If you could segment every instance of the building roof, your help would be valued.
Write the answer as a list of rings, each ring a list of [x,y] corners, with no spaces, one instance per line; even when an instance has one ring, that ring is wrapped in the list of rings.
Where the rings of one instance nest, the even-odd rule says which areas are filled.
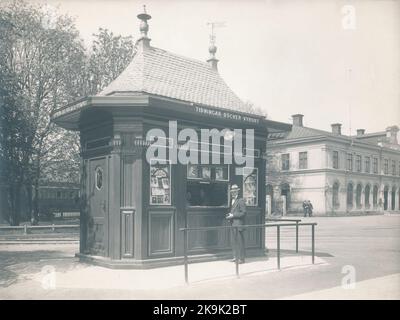
[[[188,58],[157,48],[151,46],[147,46],[142,49],[138,49],[131,62],[125,70],[98,95],[103,96],[109,96],[128,95],[140,93],[145,93],[157,95],[214,107],[226,108],[240,111],[244,109],[244,104],[228,86],[219,74],[217,70],[211,67],[208,63]]]
[[[340,135],[330,132],[322,130],[301,126],[297,126],[293,125],[291,131],[274,133],[269,134],[268,138],[273,144],[275,139],[277,143],[281,143],[298,140],[306,138],[315,138],[319,137],[328,138],[333,138],[340,139],[345,141],[352,142],[356,141],[374,146],[378,146],[380,143],[385,147],[399,151],[400,149],[400,145],[391,143],[386,136],[386,132],[379,132],[366,134],[358,136],[349,136],[341,134]]]
[[[274,139],[283,139],[288,140],[305,138],[312,137],[323,136],[327,136],[338,137],[338,135],[336,135],[330,132],[312,128],[301,126],[297,126],[293,125],[291,131],[278,133],[274,134],[274,133],[269,136],[269,138]],[[342,135],[341,135],[340,137],[347,137]]]

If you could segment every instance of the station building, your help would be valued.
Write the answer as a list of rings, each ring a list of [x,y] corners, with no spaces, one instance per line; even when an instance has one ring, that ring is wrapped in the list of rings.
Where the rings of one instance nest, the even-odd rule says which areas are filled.
[[[302,206],[303,200],[310,200],[314,208],[314,214],[318,215],[359,214],[381,212],[400,211],[400,147],[397,135],[399,130],[398,126],[394,125],[389,127],[384,131],[372,133],[366,133],[364,129],[357,130],[357,135],[347,136],[341,133],[341,124],[337,123],[331,125],[332,131],[317,130],[303,125],[303,115],[297,114],[292,116],[293,120],[292,130],[285,133],[270,133],[267,145],[269,156],[267,168],[267,209],[270,213],[301,214],[303,210]]]

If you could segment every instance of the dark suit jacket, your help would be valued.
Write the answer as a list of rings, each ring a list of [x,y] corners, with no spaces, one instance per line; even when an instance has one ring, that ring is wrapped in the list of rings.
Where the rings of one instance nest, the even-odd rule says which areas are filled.
[[[231,207],[231,211],[230,211],[233,216],[234,217],[230,218],[232,226],[238,226],[245,225],[246,207],[245,201],[241,198],[237,198]],[[239,231],[243,231],[245,229],[243,228],[238,228]]]

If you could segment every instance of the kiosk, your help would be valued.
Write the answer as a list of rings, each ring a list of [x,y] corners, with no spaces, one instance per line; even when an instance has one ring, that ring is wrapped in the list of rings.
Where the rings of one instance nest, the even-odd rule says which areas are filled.
[[[227,224],[225,216],[229,210],[229,189],[231,184],[240,185],[247,205],[246,224],[262,224],[265,220],[265,160],[267,133],[289,130],[290,125],[267,120],[262,116],[241,112],[245,107],[243,102],[233,93],[220,76],[217,69],[216,48],[214,44],[209,47],[210,58],[205,62],[190,59],[150,46],[150,40],[147,35],[150,15],[144,13],[137,15],[141,22],[141,36],[136,45],[136,52],[132,61],[119,77],[96,96],[88,97],[61,108],[53,114],[53,121],[64,128],[71,130],[79,130],[82,150],[82,191],[80,259],[111,267],[147,267],[178,263],[182,263],[183,247],[183,234],[179,229],[185,227],[221,226]],[[189,254],[201,260],[214,259],[231,253],[229,230],[190,231],[188,241]],[[246,233],[246,248],[261,252],[264,248],[264,229],[248,229]],[[235,155],[250,155],[254,161],[253,167],[246,167],[247,163],[235,161]],[[197,148],[199,163],[179,161],[179,156],[184,154],[193,156]],[[201,140],[205,131],[214,129],[220,135],[218,139]],[[242,145],[237,143],[234,129],[243,131]],[[191,138],[181,139],[183,129],[193,129]],[[253,143],[249,143],[245,137],[252,129],[254,133]],[[157,150],[153,154],[154,158],[149,157],[149,148],[156,146]],[[201,150],[209,150],[209,156],[200,155]],[[193,132],[197,133],[198,143],[193,138]],[[162,157],[166,161],[156,161]],[[188,149],[191,144],[196,147]]]

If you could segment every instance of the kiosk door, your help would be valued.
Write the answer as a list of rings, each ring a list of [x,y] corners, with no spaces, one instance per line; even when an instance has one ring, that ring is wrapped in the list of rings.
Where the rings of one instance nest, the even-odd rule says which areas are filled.
[[[94,254],[100,254],[102,255],[106,254],[107,242],[107,230],[106,226],[108,225],[106,220],[108,217],[107,177],[106,158],[98,158],[90,161],[90,182],[89,203],[91,215],[88,220],[88,249]]]

